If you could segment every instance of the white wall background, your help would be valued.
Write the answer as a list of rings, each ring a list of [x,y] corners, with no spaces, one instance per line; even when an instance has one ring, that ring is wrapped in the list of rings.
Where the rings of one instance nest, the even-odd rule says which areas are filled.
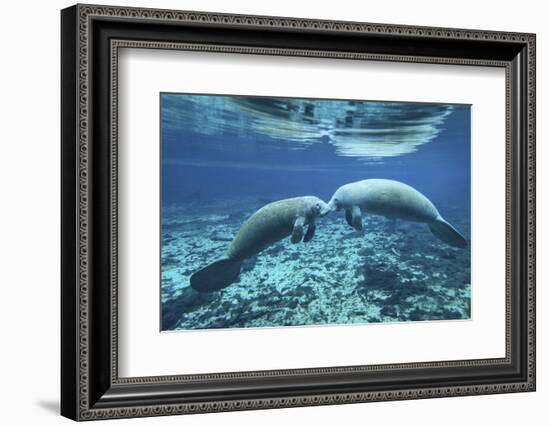
[[[59,391],[59,153],[59,10],[72,4],[66,1],[52,0],[47,2],[29,1],[2,4],[0,83],[0,219],[0,395],[2,424],[69,424],[68,420],[58,416]],[[151,0],[113,1],[103,0],[102,4],[119,4],[137,6],[391,23],[533,32],[537,32],[538,158],[538,298],[538,389],[536,393],[306,408],[148,419],[118,420],[119,424],[168,424],[211,425],[223,423],[238,426],[312,423],[321,425],[358,423],[378,425],[396,424],[461,426],[488,422],[501,425],[546,424],[550,397],[550,316],[545,310],[550,307],[549,292],[546,285],[550,275],[550,226],[546,218],[550,216],[550,201],[547,187],[550,183],[550,168],[544,164],[550,159],[550,150],[546,142],[550,129],[545,118],[550,114],[548,83],[550,72],[550,29],[547,24],[548,13],[542,1],[471,1],[447,2],[426,0],[381,2],[293,0],[254,1],[250,0]]]

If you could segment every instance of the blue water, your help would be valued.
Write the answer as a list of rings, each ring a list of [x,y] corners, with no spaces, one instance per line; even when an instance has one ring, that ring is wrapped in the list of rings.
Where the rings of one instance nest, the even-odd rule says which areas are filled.
[[[255,210],[272,201],[303,195],[314,195],[328,202],[336,189],[346,183],[369,178],[394,179],[411,185],[429,198],[443,217],[470,241],[470,106],[463,105],[337,100],[172,94],[161,94],[161,102],[162,322],[162,330],[286,326],[428,320],[466,319],[470,317],[470,248],[459,249],[445,245],[431,234],[426,225],[399,221],[395,230],[382,217],[365,215],[363,233],[348,227],[340,211],[318,219],[316,235],[310,243],[291,245],[287,238],[244,262],[238,281],[221,291],[206,294],[195,292],[189,285],[190,275],[224,255],[227,246],[242,224]]]

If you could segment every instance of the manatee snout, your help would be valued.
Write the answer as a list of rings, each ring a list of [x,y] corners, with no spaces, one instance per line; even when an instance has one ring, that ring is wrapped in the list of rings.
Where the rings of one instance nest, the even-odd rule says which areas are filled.
[[[328,204],[323,201],[319,199],[313,209],[313,213],[315,216],[322,217],[333,211],[333,210]]]
[[[341,209],[341,205],[338,198],[337,198],[335,194],[328,203],[324,203],[325,205],[322,215],[323,216],[329,213],[333,212],[338,211]]]

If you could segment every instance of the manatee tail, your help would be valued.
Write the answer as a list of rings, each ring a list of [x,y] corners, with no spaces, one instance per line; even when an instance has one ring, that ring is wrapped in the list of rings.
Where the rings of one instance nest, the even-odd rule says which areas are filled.
[[[467,243],[464,237],[451,225],[442,218],[440,216],[439,218],[427,224],[428,225],[432,233],[439,239],[449,245],[455,247],[462,248],[466,247]]]
[[[191,287],[198,292],[212,292],[220,290],[232,284],[237,278],[240,272],[241,262],[240,260],[228,259],[221,259],[209,265],[194,273],[190,278]]]

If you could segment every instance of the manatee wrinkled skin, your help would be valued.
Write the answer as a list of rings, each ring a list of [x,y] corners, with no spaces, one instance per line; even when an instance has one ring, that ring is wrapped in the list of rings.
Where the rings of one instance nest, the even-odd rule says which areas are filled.
[[[341,186],[334,194],[327,206],[329,211],[344,209],[346,213],[346,221],[357,230],[362,230],[362,214],[365,213],[383,216],[392,220],[400,219],[413,222],[427,223],[432,233],[438,238],[447,244],[456,247],[462,248],[466,247],[466,241],[460,233],[442,218],[437,209],[429,199],[411,186],[394,180],[382,179],[366,179]],[[327,214],[323,210],[322,214]]]
[[[258,253],[266,248],[292,234],[297,222],[299,227],[310,226],[315,226],[315,218],[320,215],[322,209],[326,211],[326,203],[314,196],[304,196],[276,201],[268,204],[261,208],[246,220],[231,243],[226,254],[227,258],[242,260]]]
[[[228,247],[225,258],[212,263],[193,274],[190,279],[191,287],[200,292],[209,292],[221,290],[235,281],[239,274],[242,261],[261,252],[268,247],[291,235],[291,243],[308,242],[313,238],[315,231],[315,219],[329,212],[327,204],[313,195],[280,200],[268,204],[261,208],[246,220]]]

